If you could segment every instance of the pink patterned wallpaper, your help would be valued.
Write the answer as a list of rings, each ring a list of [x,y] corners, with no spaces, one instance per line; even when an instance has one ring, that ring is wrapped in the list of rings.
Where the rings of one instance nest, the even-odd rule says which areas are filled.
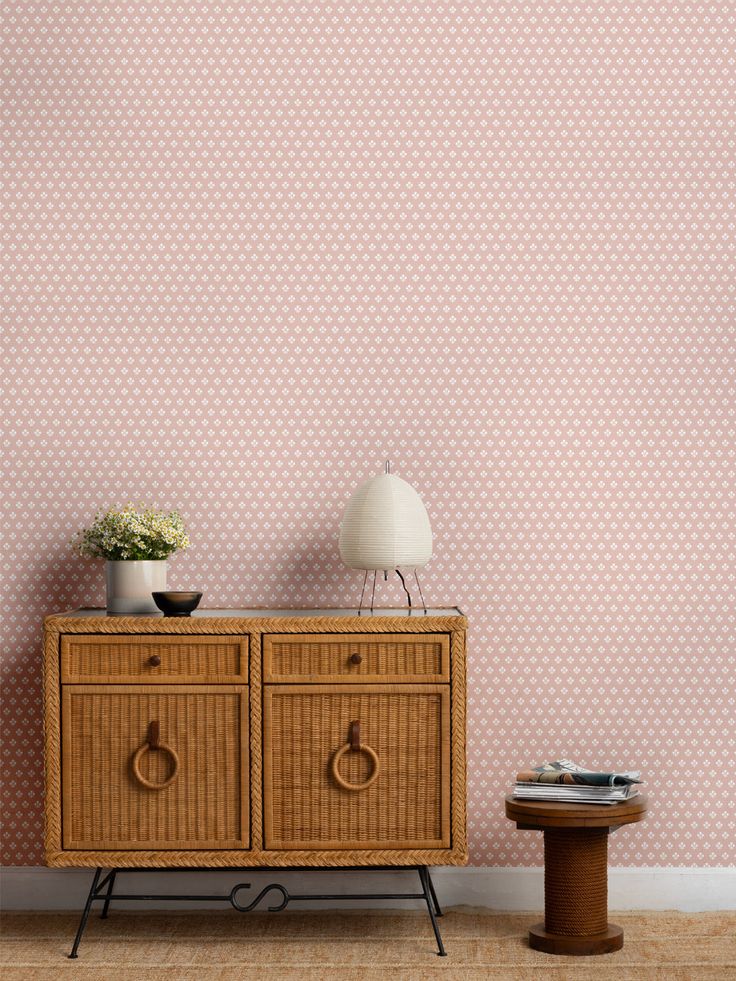
[[[350,605],[358,595],[361,577],[342,568],[336,548],[340,512],[352,488],[391,457],[395,470],[421,490],[432,518],[437,552],[424,577],[430,602],[460,604],[471,617],[469,752],[471,861],[479,865],[540,864],[539,836],[516,832],[502,815],[502,795],[517,766],[563,755],[597,766],[613,763],[644,770],[653,803],[648,822],[611,840],[613,864],[722,866],[736,861],[733,806],[716,771],[736,767],[733,578],[733,386],[732,253],[733,7],[723,3],[99,3],[24,1],[5,4],[5,356],[7,360],[2,775],[5,786],[3,860],[13,865],[42,862],[40,619],[47,612],[103,601],[102,566],[74,558],[66,543],[99,505],[139,499],[184,510],[195,545],[171,563],[171,585],[203,587],[208,605]],[[400,602],[398,590],[382,587],[380,602]]]

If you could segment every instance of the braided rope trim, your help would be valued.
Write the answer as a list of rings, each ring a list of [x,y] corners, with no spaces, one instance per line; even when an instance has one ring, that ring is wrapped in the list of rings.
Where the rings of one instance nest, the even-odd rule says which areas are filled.
[[[44,821],[45,829],[45,843],[47,849],[62,849],[61,799],[61,734],[60,730],[61,710],[61,697],[59,643],[59,633],[53,625],[46,624],[43,649],[44,745],[45,769]]]
[[[74,617],[63,614],[56,614],[45,618],[45,627],[58,633],[161,634],[242,634],[269,633],[382,633],[392,632],[421,633],[452,632],[465,629],[468,620],[462,615],[417,617],[369,616],[330,617],[326,616],[292,617],[244,616],[180,618],[173,617],[107,616]]]
[[[253,632],[250,637],[251,662],[250,667],[250,816],[251,823],[250,834],[251,847],[255,850],[263,849],[263,731],[261,674],[262,668],[261,634]]]
[[[257,851],[252,850],[232,851],[131,851],[46,851],[46,864],[50,867],[175,867],[213,867],[222,868],[260,866],[276,868],[295,865],[307,867],[337,867],[352,865],[369,867],[379,865],[467,865],[467,853],[456,850],[403,850],[341,851]]]
[[[451,764],[452,768],[451,805],[451,841],[454,850],[467,856],[466,800],[466,635],[465,629],[456,629],[452,631],[451,642]]]

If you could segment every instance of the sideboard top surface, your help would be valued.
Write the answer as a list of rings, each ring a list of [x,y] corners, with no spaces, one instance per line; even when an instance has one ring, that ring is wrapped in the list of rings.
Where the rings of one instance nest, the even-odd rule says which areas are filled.
[[[356,607],[350,608],[258,608],[236,609],[209,609],[195,610],[190,619],[225,618],[239,618],[246,619],[312,617],[354,618],[359,614]],[[393,608],[375,608],[372,612],[364,606],[361,616],[367,620],[383,617],[403,617],[419,620],[426,616],[439,617],[464,617],[462,611],[458,607],[436,608],[428,608],[426,614],[421,607],[410,609],[405,607]],[[80,608],[75,610],[51,615],[48,619],[56,618],[73,619],[103,618],[107,620],[123,618],[148,621],[179,618],[164,618],[161,613],[141,614],[110,614],[103,608]]]
[[[123,634],[168,633],[230,634],[295,632],[354,633],[406,632],[457,631],[466,630],[467,620],[457,607],[428,609],[426,615],[422,608],[387,608],[364,610],[359,616],[357,609],[198,609],[189,617],[165,617],[161,614],[108,614],[104,608],[85,608],[47,616],[44,622],[48,633],[119,633]]]

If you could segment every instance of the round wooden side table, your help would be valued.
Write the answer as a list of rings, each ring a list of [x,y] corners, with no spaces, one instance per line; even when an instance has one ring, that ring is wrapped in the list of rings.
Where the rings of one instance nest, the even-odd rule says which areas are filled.
[[[623,929],[619,926],[608,922],[607,897],[607,843],[609,833],[621,826],[643,820],[647,806],[646,796],[640,794],[630,801],[612,805],[584,804],[523,800],[507,796],[505,800],[506,816],[515,822],[518,829],[544,831],[545,883],[545,920],[529,929],[529,941],[532,948],[552,954],[581,955],[604,954],[623,947]]]

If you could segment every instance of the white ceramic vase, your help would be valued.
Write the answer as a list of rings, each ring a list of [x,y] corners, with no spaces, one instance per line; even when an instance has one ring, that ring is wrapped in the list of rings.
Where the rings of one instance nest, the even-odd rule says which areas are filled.
[[[112,613],[138,614],[160,612],[153,601],[152,592],[166,589],[167,567],[167,560],[122,560],[106,562],[107,612]]]

